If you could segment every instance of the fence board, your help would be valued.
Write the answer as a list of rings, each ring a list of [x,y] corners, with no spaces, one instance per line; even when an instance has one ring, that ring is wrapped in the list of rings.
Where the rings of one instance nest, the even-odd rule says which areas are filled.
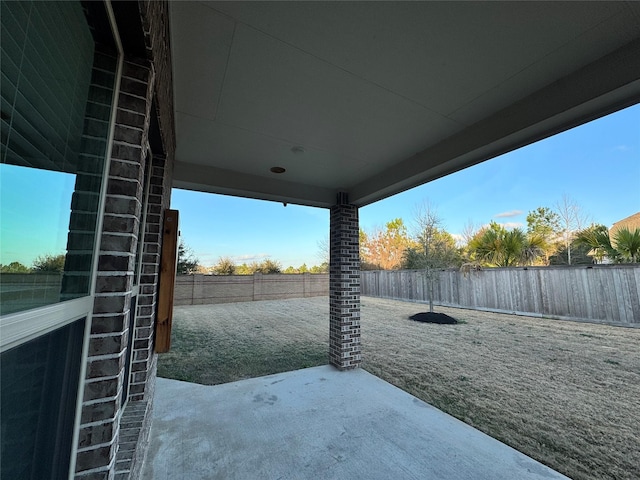
[[[304,274],[267,274],[218,276],[208,275],[181,275],[177,276],[174,296],[176,305],[190,305],[238,302],[293,298],[300,298],[329,295],[329,274],[312,274],[306,273]]]
[[[434,300],[436,304],[505,312],[514,312],[539,316],[634,326],[640,326],[640,265],[595,265],[590,266],[506,268],[493,268],[469,272],[447,270],[439,272],[435,281]],[[363,295],[423,302],[429,302],[429,285],[423,271],[408,270],[404,271],[361,271],[361,290]]]

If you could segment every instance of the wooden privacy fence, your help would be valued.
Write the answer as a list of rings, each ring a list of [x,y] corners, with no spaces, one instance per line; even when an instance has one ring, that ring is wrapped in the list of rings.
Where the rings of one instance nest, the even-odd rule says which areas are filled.
[[[434,276],[434,303],[439,305],[572,320],[617,324],[640,327],[640,265],[595,265],[585,266],[489,268],[476,271],[442,270]],[[362,271],[361,276],[361,294],[370,296],[419,302],[429,302],[429,283],[423,271],[400,270],[396,271]]]
[[[253,275],[236,275],[222,276],[197,274],[193,275],[178,275],[176,279],[174,298],[174,305],[187,305],[210,304],[294,298],[302,298],[316,296],[327,296],[329,292],[329,274],[264,274],[257,273]]]

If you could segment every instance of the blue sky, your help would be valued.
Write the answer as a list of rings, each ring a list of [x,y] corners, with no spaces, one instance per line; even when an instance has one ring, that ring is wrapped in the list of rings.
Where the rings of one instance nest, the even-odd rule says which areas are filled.
[[[4,164],[0,164],[0,263],[7,264],[16,261],[30,267],[34,259],[40,255],[65,253],[66,249],[71,200],[75,182],[75,175],[59,172]]]
[[[573,199],[594,222],[609,226],[614,222],[640,211],[640,104],[502,156],[359,209],[361,227],[369,231],[401,216],[410,227],[416,206],[428,200],[437,210],[447,231],[459,235],[469,221],[479,226],[491,221],[526,226],[526,214],[540,206],[553,207],[565,195]],[[321,263],[319,242],[328,237],[329,219],[328,210],[276,203],[173,189],[171,207],[180,210],[181,237],[205,266],[213,265],[220,256],[229,256],[238,263],[257,261],[267,258],[279,261],[284,267],[317,264]]]
[[[416,206],[427,200],[436,208],[447,231],[460,235],[468,221],[480,226],[492,221],[526,226],[526,213],[540,206],[552,207],[565,195],[571,197],[593,221],[607,225],[640,211],[640,104],[590,123],[360,209],[361,227],[369,231],[401,216],[410,227]],[[180,210],[180,229],[184,241],[205,266],[213,265],[220,256],[229,256],[238,264],[271,258],[286,266],[314,265],[321,263],[319,243],[328,238],[329,210],[225,196],[173,190],[171,207]],[[75,176],[56,172],[21,168],[2,164],[0,168],[0,263],[19,261],[29,266],[37,255],[64,253],[68,228],[70,198]]]

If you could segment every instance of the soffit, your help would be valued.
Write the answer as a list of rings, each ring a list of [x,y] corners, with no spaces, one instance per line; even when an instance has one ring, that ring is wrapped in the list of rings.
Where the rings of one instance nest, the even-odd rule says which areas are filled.
[[[639,93],[640,16],[637,5],[627,2],[174,2],[170,5],[177,147],[173,186],[318,206],[331,206],[338,191],[348,192],[353,203],[363,205],[433,179],[638,101]],[[275,165],[288,171],[278,177],[268,170]]]

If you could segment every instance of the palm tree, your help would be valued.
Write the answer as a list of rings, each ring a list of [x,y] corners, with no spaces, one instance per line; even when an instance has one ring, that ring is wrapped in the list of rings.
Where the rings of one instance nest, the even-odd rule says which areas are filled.
[[[470,240],[468,247],[470,252],[474,256],[480,261],[496,266],[501,263],[502,256],[500,252],[502,251],[501,238],[504,234],[500,231],[504,229],[494,222],[492,222],[489,227],[483,228]]]
[[[614,234],[612,243],[622,261],[628,263],[636,263],[640,261],[640,228],[636,228],[633,232],[627,228],[621,228]]]
[[[521,263],[524,265],[533,265],[539,258],[547,256],[547,252],[550,250],[549,243],[543,235],[534,233],[526,234],[521,257]]]
[[[592,224],[591,226],[578,232],[574,241],[579,245],[584,245],[591,248],[589,255],[594,257],[599,264],[606,257],[613,259],[617,258],[617,253],[611,243],[607,227],[603,225]]]
[[[511,267],[521,265],[529,265],[545,253],[546,243],[541,235],[533,234],[527,235],[522,229],[518,228],[508,230],[493,221],[489,226],[480,231],[469,243],[469,249],[476,259],[491,266],[504,267]]]
[[[593,225],[577,233],[576,242],[580,244],[586,245],[592,248],[590,255],[594,256],[600,263],[606,256],[616,263],[635,263],[640,262],[640,227],[632,231],[624,226],[614,233],[613,238],[610,237],[609,230],[604,225]]]

